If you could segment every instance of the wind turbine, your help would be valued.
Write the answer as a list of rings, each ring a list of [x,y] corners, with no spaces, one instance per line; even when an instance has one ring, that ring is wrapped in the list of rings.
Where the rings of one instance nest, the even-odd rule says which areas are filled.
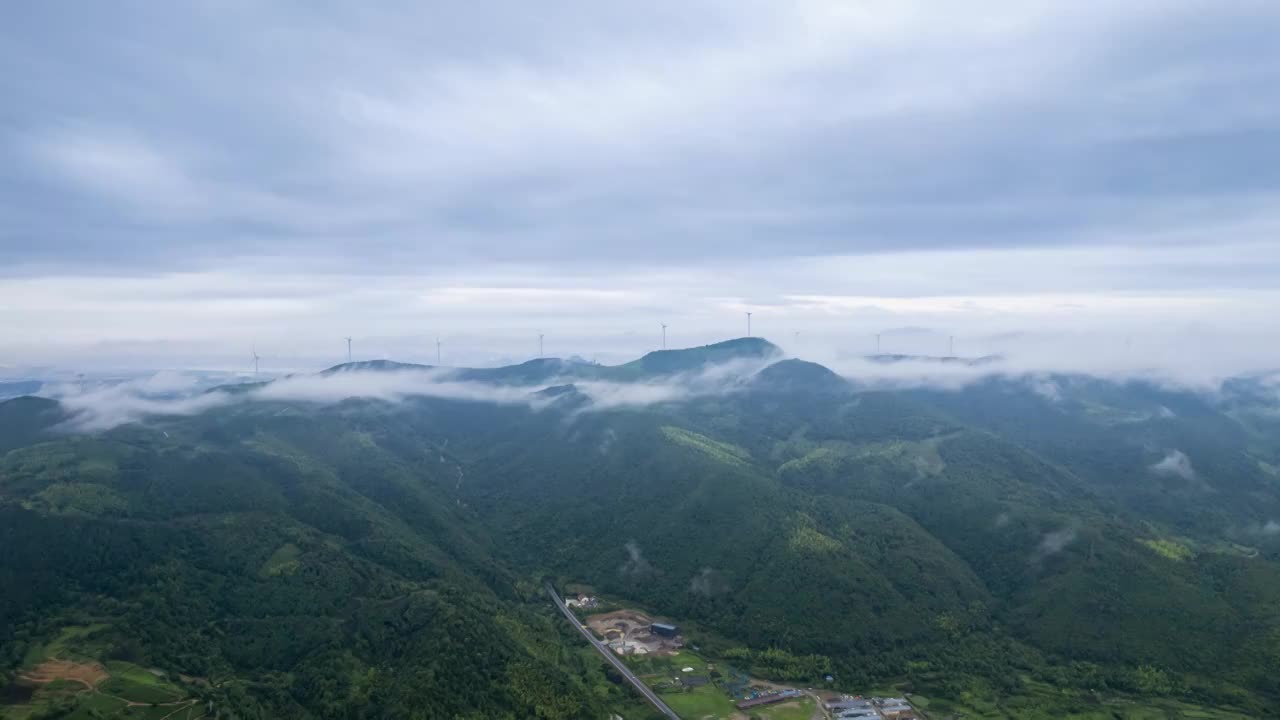
[[[662,348],[664,351],[667,347],[666,331],[669,326],[665,323],[661,323],[662,333]]]
[[[539,333],[538,337],[539,345],[539,350],[538,357],[541,358],[544,356],[544,344],[543,342],[544,338],[544,334]]]
[[[949,347],[948,354],[950,357],[954,357],[954,336],[949,336]]]
[[[881,349],[881,334],[877,332],[875,336],[876,342],[876,353],[880,355]]]
[[[438,336],[436,339],[437,351],[437,365],[441,365],[441,342]]]
[[[352,363],[352,337],[348,336],[344,338],[347,344],[348,356],[348,363]]]
[[[749,311],[746,312],[747,328],[747,337],[751,337],[751,317],[753,313]]]
[[[259,363],[260,357],[256,351],[256,345],[251,349],[254,365],[254,373],[255,379],[259,374]]]

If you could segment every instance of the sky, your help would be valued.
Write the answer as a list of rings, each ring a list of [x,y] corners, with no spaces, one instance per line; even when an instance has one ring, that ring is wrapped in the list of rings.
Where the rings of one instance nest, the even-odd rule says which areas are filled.
[[[598,2],[73,2],[54,0],[0,7],[0,373],[171,368],[251,369],[253,351],[269,371],[313,370],[345,359],[348,335],[355,355],[450,364],[491,365],[545,353],[616,362],[661,346],[664,322],[670,347],[707,343],[754,332],[801,355],[832,362],[881,351],[945,355],[1003,353],[1055,368],[1169,367],[1209,375],[1274,366],[1280,335],[1280,5],[1271,0],[1004,1],[972,3],[915,0]]]

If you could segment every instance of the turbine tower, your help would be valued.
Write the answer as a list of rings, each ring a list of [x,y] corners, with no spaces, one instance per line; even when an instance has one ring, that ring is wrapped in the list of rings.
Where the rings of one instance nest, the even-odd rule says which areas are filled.
[[[437,365],[441,365],[441,342],[438,336],[436,339],[437,351]]]
[[[955,356],[954,351],[954,336],[949,336],[949,347],[948,354],[951,358]]]
[[[348,364],[352,363],[352,337],[348,336],[345,339],[347,344],[348,356]]]
[[[665,323],[661,323],[662,333],[662,349],[665,350],[667,349],[666,331],[669,326]]]
[[[753,313],[747,310],[746,314],[747,330],[747,337],[751,337],[751,317]]]
[[[875,336],[876,344],[876,353],[880,355],[881,349],[881,334],[877,332]]]
[[[539,333],[538,337],[539,347],[538,357],[541,358],[544,356],[544,334]]]

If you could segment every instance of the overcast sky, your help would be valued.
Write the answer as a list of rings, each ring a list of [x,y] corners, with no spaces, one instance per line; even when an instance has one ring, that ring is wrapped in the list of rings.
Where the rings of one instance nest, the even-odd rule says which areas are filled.
[[[1223,372],[1275,363],[1280,296],[1280,6],[1273,0],[1002,1],[666,2],[77,2],[4,3],[0,26],[0,367],[249,367],[252,346],[278,370],[318,366],[345,358],[344,335],[354,336],[355,355],[433,361],[439,335],[445,363],[476,364],[531,357],[543,332],[548,354],[622,358],[659,346],[664,321],[673,347],[743,335],[749,310],[756,334],[827,357],[871,351],[879,331],[886,350],[943,353],[952,334],[962,354],[1053,347],[1050,356],[1141,354],[1140,363],[1207,362]]]

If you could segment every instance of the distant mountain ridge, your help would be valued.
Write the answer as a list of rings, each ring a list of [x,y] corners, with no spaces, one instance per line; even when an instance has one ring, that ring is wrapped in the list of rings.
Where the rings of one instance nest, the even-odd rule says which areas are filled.
[[[512,384],[546,382],[557,378],[595,380],[633,381],[701,370],[713,365],[736,361],[762,361],[781,358],[785,354],[779,347],[762,338],[749,337],[735,339],[709,345],[689,348],[652,351],[635,360],[612,366],[600,365],[577,358],[537,358],[517,364],[492,368],[460,368],[404,363],[383,359],[345,363],[323,370],[322,375],[359,371],[435,370],[454,380]]]
[[[938,356],[894,353],[879,353],[865,356],[868,361],[883,364],[891,364],[909,362],[935,363],[953,365],[961,365],[975,367],[999,363],[1005,360],[1004,356],[998,354],[973,357],[966,357],[950,355],[946,356]]]

